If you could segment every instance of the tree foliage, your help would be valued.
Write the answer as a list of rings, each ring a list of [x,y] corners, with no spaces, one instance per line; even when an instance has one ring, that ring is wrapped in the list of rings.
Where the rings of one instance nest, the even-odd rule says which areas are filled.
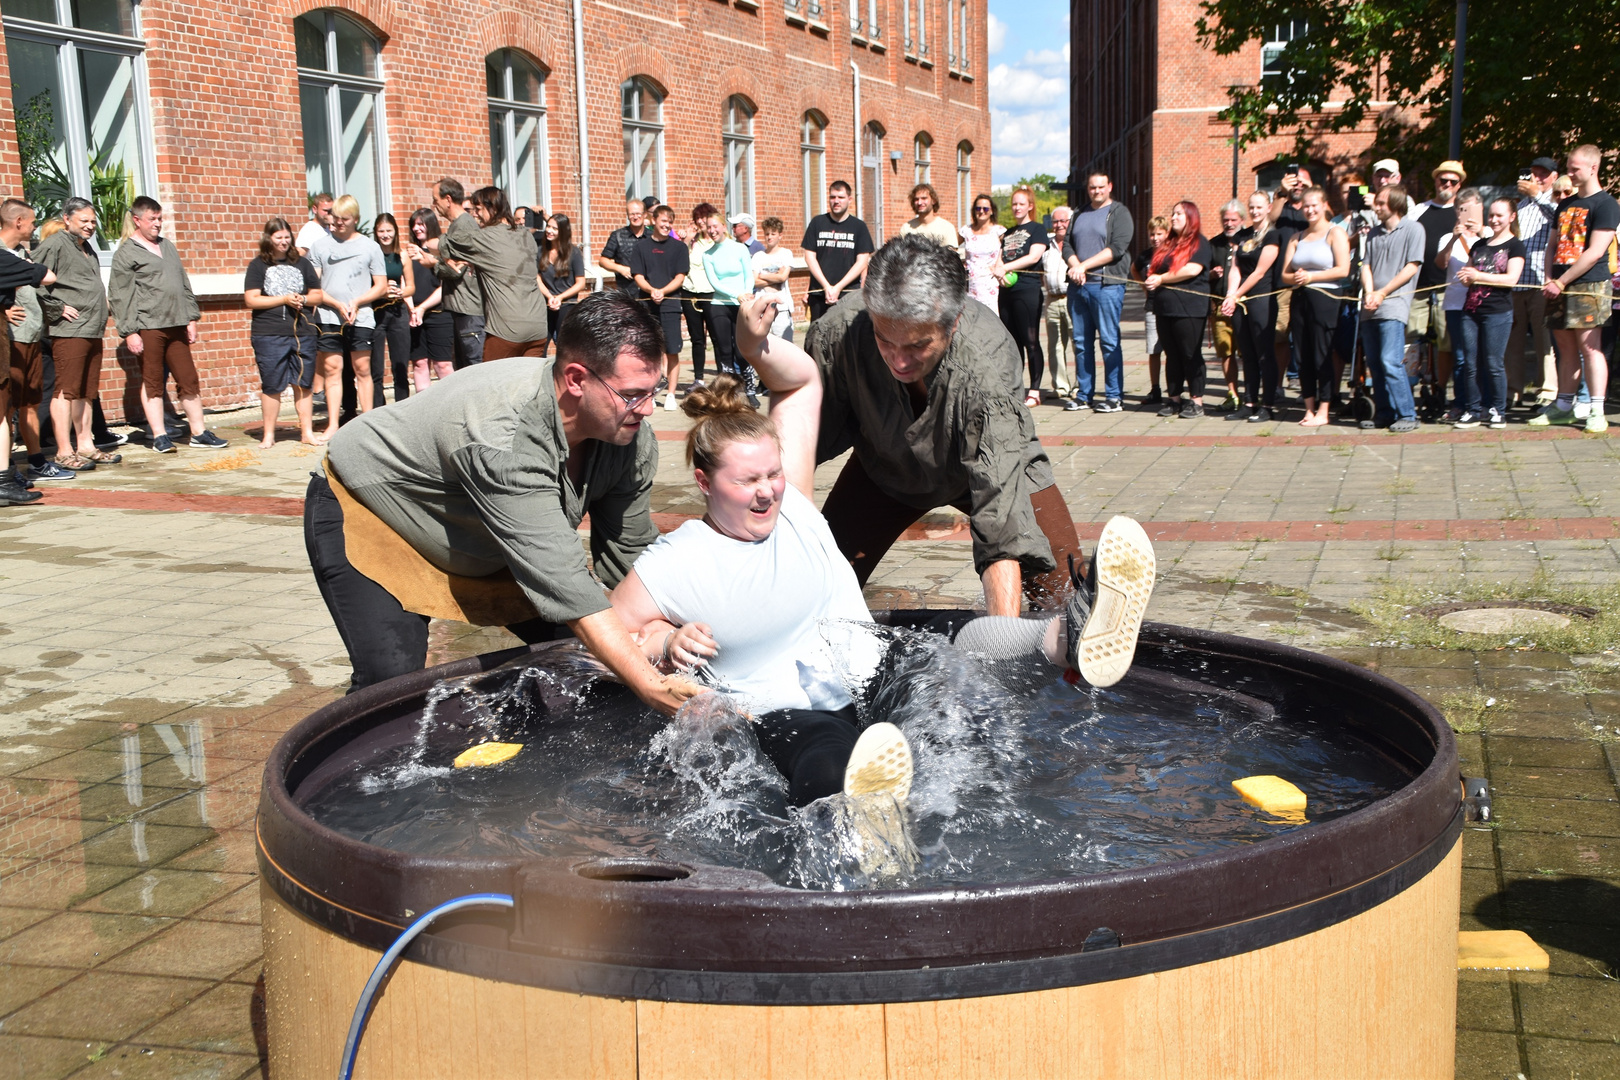
[[[1318,132],[1352,130],[1372,120],[1377,126],[1376,148],[1417,164],[1445,158],[1449,140],[1455,0],[1204,0],[1197,30],[1201,44],[1222,55],[1234,54],[1251,42],[1269,42],[1276,24],[1305,19],[1310,30],[1285,46],[1272,74],[1253,86],[1233,88],[1223,119],[1237,125],[1244,146],[1278,134],[1293,134],[1304,151]],[[1474,0],[1469,6],[1462,105],[1464,161],[1472,174],[1515,169],[1542,153],[1557,156],[1576,143],[1593,142],[1609,151],[1620,147],[1620,4],[1615,0],[1574,0],[1550,7],[1513,0]],[[1341,103],[1336,111],[1322,112],[1328,102]]]

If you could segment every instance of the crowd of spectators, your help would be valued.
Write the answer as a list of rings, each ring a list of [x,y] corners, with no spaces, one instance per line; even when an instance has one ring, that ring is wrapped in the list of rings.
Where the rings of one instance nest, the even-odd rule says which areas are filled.
[[[915,216],[900,227],[959,253],[972,297],[998,313],[1025,371],[1025,407],[1040,407],[1049,370],[1052,399],[1067,411],[1119,412],[1126,406],[1121,326],[1128,288],[1141,289],[1150,383],[1139,404],[1165,417],[1198,418],[1206,412],[1207,342],[1221,371],[1219,410],[1231,421],[1282,420],[1296,394],[1306,428],[1338,421],[1410,432],[1423,420],[1503,428],[1516,408],[1530,425],[1577,424],[1601,433],[1615,326],[1620,204],[1601,187],[1599,150],[1581,145],[1561,169],[1553,157],[1535,158],[1512,190],[1471,188],[1462,162],[1444,161],[1430,173],[1433,197],[1417,203],[1393,158],[1373,163],[1371,186],[1351,173],[1329,194],[1304,166],[1288,166],[1278,186],[1223,205],[1207,237],[1199,206],[1183,199],[1147,223],[1144,243],[1105,173],[1086,176],[1083,202],[1038,219],[1036,193],[1025,186],[1009,193],[1012,227],[1000,226],[997,199],[978,194],[961,230],[941,216],[939,194],[925,182],[910,192]],[[407,397],[475,362],[547,355],[552,340],[595,278],[648,304],[664,332],[663,407],[704,386],[707,367],[741,378],[756,405],[759,383],[735,347],[740,298],[765,291],[779,300],[773,334],[792,340],[796,307],[790,278],[799,264],[808,272],[804,314],[813,322],[861,285],[877,241],[853,210],[851,185],[837,180],[794,251],[778,217],[728,216],[706,201],[684,216],[653,198],[626,200],[625,217],[588,265],[568,215],[509,205],[505,191],[441,179],[403,230],[389,212],[363,223],[354,197],[313,196],[305,223],[270,217],[243,280],[263,416],[262,447],[273,446],[284,397],[290,390],[301,441],[321,445],[355,414]],[[108,430],[98,396],[108,320],[137,372],[147,448],[157,453],[227,446],[205,423],[195,362],[201,309],[155,199],[134,199],[104,287],[93,204],[72,197],[45,223],[20,199],[0,203],[0,289],[11,358],[0,386],[0,439],[10,446],[12,413],[28,464],[0,474],[0,502],[33,502],[32,485],[119,463],[125,437]],[[680,381],[682,351],[690,357],[691,380]]]

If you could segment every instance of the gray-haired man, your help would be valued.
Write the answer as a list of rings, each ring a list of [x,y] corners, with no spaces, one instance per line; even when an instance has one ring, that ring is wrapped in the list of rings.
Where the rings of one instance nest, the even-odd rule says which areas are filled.
[[[1021,366],[1012,340],[993,310],[967,302],[967,277],[959,255],[918,233],[891,240],[871,257],[863,289],[830,308],[811,328],[806,347],[821,367],[824,389],[817,462],[854,450],[822,508],[840,548],[863,585],[891,545],[930,509],[950,505],[969,516],[975,568],[982,581],[989,614],[1018,615],[1022,592],[1036,609],[1062,607],[1070,592],[1069,556],[1078,564],[1080,551],[1074,524],[1022,400]]]

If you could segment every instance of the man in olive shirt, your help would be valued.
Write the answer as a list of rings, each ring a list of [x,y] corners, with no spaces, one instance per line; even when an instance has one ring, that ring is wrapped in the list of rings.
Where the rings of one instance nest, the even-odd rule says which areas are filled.
[[[351,691],[424,667],[429,616],[453,607],[478,623],[474,610],[507,612],[498,620],[527,642],[553,640],[570,630],[644,702],[669,714],[701,688],[682,679],[662,677],[648,664],[609,604],[603,585],[615,586],[658,534],[650,519],[650,494],[657,463],[656,439],[649,424],[662,354],[661,328],[641,305],[613,289],[584,299],[559,331],[555,361],[483,365],[460,372],[433,391],[363,415],[340,430],[329,445],[328,477],[313,477],[305,501],[305,538],[316,580],[352,660]],[[576,531],[587,512],[591,519],[592,577]]]
[[[918,233],[892,240],[871,257],[863,289],[832,308],[812,325],[806,346],[820,366],[825,383],[817,463],[854,449],[822,511],[862,585],[894,541],[927,511],[948,504],[969,515],[975,568],[982,580],[989,615],[1018,615],[1021,591],[1036,609],[1060,608],[1070,592],[1069,555],[1080,558],[1077,534],[1023,399],[1021,366],[1012,340],[993,310],[967,301],[967,278],[959,255]]]
[[[97,227],[96,211],[90,201],[74,196],[64,201],[60,214],[67,227],[41,242],[34,255],[35,262],[55,273],[57,279],[47,294],[59,306],[59,319],[47,319],[55,376],[50,412],[57,448],[56,461],[64,468],[76,472],[95,468],[99,461],[110,463],[121,455],[109,455],[95,448],[91,426],[91,401],[97,397],[103,358],[103,333],[110,313],[98,253],[94,244]]]
[[[484,305],[482,287],[476,270],[467,264],[437,257],[438,239],[427,240],[428,252],[412,251],[412,258],[422,253],[421,263],[431,267],[442,284],[441,308],[451,313],[454,331],[453,363],[456,370],[482,362],[485,333]],[[480,226],[466,206],[466,197],[462,185],[455,179],[446,177],[439,180],[432,190],[431,199],[435,213],[447,223],[444,235],[466,231],[476,232]]]

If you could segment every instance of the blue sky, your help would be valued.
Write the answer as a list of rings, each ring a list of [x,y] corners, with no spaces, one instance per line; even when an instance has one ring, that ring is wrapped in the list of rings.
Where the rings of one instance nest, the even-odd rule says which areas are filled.
[[[992,121],[992,182],[999,185],[1044,171],[1063,179],[1068,169],[1069,113],[1069,4],[1064,0],[990,0],[988,33],[990,102]]]

